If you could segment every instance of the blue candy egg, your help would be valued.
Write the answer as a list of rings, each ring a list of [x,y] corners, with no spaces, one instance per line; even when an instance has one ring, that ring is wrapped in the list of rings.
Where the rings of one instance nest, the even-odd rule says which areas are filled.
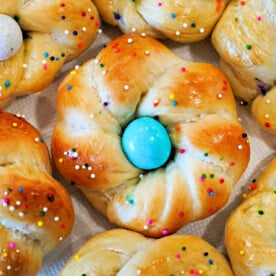
[[[152,118],[148,117],[141,117],[132,121],[126,128],[122,136],[122,148],[128,160],[136,167],[140,169],[147,170],[157,169],[166,163],[170,155],[172,146],[168,133],[165,127],[158,121]]]

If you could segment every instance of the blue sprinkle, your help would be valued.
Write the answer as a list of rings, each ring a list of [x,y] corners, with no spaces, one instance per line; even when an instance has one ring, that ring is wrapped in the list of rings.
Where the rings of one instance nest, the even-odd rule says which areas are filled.
[[[17,189],[19,190],[18,191],[21,193],[22,193],[24,189],[21,187]]]
[[[177,101],[173,101],[171,102],[172,106],[176,106],[177,105]]]
[[[176,14],[174,13],[172,13],[171,16],[172,19],[176,18]]]
[[[41,143],[44,143],[45,142],[45,138],[41,137],[40,139]]]
[[[48,52],[44,52],[43,56],[46,57],[50,56],[49,55],[49,53]]]
[[[209,261],[210,266],[211,265],[215,264],[214,263],[214,262],[211,258]]]
[[[5,81],[5,86],[7,89],[10,85],[11,84],[10,81]]]
[[[67,85],[66,88],[67,90],[71,90],[72,88],[72,86],[71,85]]]
[[[114,11],[114,16],[115,20],[120,20],[121,18],[120,14],[119,14],[115,12]]]
[[[78,35],[78,32],[77,31],[73,31],[73,35],[76,36]]]

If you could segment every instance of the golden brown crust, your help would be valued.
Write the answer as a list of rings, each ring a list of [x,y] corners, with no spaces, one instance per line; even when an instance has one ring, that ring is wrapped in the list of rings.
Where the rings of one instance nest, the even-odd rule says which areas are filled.
[[[276,103],[276,86],[274,86],[264,95],[260,95],[253,101],[251,109],[252,115],[261,127],[266,130],[272,133],[276,134],[276,107],[275,109]]]
[[[73,206],[70,198],[64,187],[50,176],[51,171],[49,153],[45,142],[39,131],[26,121],[23,117],[4,112],[0,112],[0,177],[1,181],[0,190],[0,229],[1,233],[0,248],[0,272],[6,275],[34,275],[39,271],[43,256],[59,244],[62,240],[68,236],[72,229],[74,218]]]
[[[51,0],[46,2],[41,0],[37,1],[8,1],[0,6],[0,14],[5,14],[12,17],[16,17],[21,28],[24,32],[25,38],[19,52],[13,57],[7,60],[0,62],[0,83],[1,87],[0,100],[0,107],[7,103],[6,99],[15,97],[19,95],[27,94],[37,92],[46,87],[54,78],[65,62],[69,61],[83,53],[91,44],[95,38],[100,24],[98,13],[93,3],[89,0],[82,0],[78,1],[70,0],[61,1]]]
[[[271,97],[275,93],[271,93],[270,96],[265,96],[268,92],[275,84],[276,78],[276,56],[275,52],[276,36],[276,23],[275,18],[276,6],[276,2],[272,0],[264,1],[253,0],[245,1],[238,1],[232,0],[221,17],[212,34],[212,42],[221,59],[220,64],[222,69],[226,75],[228,77],[234,93],[240,99],[250,104],[254,101],[252,109],[252,114],[263,129],[276,133],[276,127],[274,126],[276,119],[276,114],[271,110],[273,105],[266,104],[266,99]]]
[[[212,275],[231,276],[233,275],[229,265],[223,255],[207,242],[200,238],[194,236],[180,235],[173,235],[155,240],[151,240],[131,231],[120,229],[115,229],[104,232],[93,237],[84,244],[69,260],[59,275],[78,275],[82,274],[91,275],[103,275],[107,276],[116,275],[150,275],[183,275],[187,274],[196,275]]]
[[[186,1],[176,1],[170,0],[157,2],[150,0],[126,1],[128,0],[95,0],[94,2],[102,18],[110,24],[118,26],[124,33],[136,32],[139,33],[143,32],[156,38],[169,38],[176,41],[184,43],[199,41],[205,39],[211,32],[214,26],[220,17],[229,0],[216,0],[200,1],[196,0]]]
[[[159,42],[151,38],[135,34],[126,34],[111,42],[92,60],[83,65],[74,75],[69,74],[60,85],[57,97],[57,108],[58,120],[53,132],[52,147],[53,159],[58,170],[64,178],[81,188],[90,201],[115,224],[155,237],[174,232],[189,222],[210,216],[226,203],[233,186],[246,168],[249,158],[249,145],[247,137],[238,121],[235,104],[231,89],[224,75],[213,65],[189,63],[184,61]],[[143,116],[156,117],[167,129],[173,145],[174,151],[166,166],[148,173],[135,168],[126,158],[121,147],[121,135],[125,126],[134,118]]]
[[[248,195],[246,200],[239,206],[233,212],[227,221],[225,231],[225,244],[231,263],[235,275],[245,276],[254,275],[274,275],[276,271],[276,267],[275,263],[276,255],[275,229],[276,225],[276,207],[275,203],[276,199],[276,159],[274,158],[258,178],[251,188],[252,192]]]

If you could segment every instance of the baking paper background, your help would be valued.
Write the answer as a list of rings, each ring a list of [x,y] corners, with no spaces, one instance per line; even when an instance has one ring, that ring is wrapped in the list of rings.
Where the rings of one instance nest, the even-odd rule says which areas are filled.
[[[248,192],[248,185],[256,178],[269,162],[275,156],[276,142],[275,136],[261,129],[252,118],[248,109],[237,102],[237,110],[243,126],[249,137],[251,148],[251,158],[248,167],[234,188],[226,206],[217,213],[206,219],[186,225],[177,232],[182,233],[196,235],[205,239],[219,250],[224,253],[223,238],[225,221],[231,212],[242,200],[242,194]],[[35,94],[16,99],[6,110],[11,113],[24,115],[26,119],[38,129],[46,140],[50,152],[51,137],[56,118],[55,104],[57,88],[60,82],[80,61],[84,62],[95,57],[105,44],[122,33],[115,27],[102,25],[102,33],[98,35],[96,40],[86,52],[79,58],[65,65],[52,84],[42,91]],[[65,185],[72,197],[75,213],[75,221],[73,229],[70,236],[61,243],[56,249],[45,256],[39,276],[56,276],[69,258],[75,253],[82,244],[95,234],[116,227],[111,224],[90,205],[85,197],[77,188],[72,186],[61,178],[54,169],[53,176]],[[190,44],[181,44],[167,40],[162,40],[170,49],[187,61],[202,62],[211,63],[219,67],[219,60],[218,56],[210,42],[210,38],[201,42]]]

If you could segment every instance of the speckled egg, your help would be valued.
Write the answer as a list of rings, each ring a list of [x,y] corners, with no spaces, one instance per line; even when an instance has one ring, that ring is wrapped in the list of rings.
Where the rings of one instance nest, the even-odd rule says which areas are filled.
[[[147,170],[151,170],[156,169],[160,167],[165,164],[169,157],[171,152],[171,143],[170,138],[166,129],[160,122],[152,118],[148,117],[142,117],[134,120],[127,126],[123,133],[122,138],[122,147],[123,151],[130,162],[136,167],[140,169]]]
[[[21,29],[17,22],[11,17],[3,14],[0,14],[0,61],[2,61],[10,58],[16,54],[20,48],[22,44],[23,40],[23,37]]]

